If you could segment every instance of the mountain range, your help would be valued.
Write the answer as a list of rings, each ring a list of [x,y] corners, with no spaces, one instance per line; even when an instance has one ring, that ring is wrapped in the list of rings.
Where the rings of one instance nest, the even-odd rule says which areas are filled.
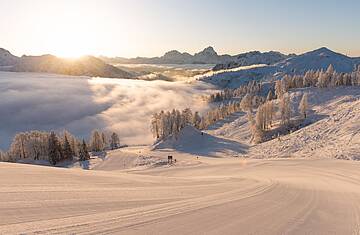
[[[60,74],[78,76],[106,77],[113,78],[136,78],[133,74],[106,63],[98,58],[91,56],[84,56],[77,59],[66,59],[57,57],[52,55],[30,56],[25,56],[19,57],[12,55],[9,51],[0,48],[0,71],[21,72],[36,72]]]
[[[299,55],[292,54],[288,55],[273,51],[265,52],[252,51],[234,56],[226,55],[218,55],[216,51],[212,47],[208,47],[200,52],[193,55],[186,53],[181,53],[175,50],[166,53],[160,57],[149,58],[139,57],[132,59],[126,59],[118,57],[114,58],[86,56],[76,59],[66,59],[57,57],[52,55],[32,56],[26,56],[18,57],[13,55],[7,50],[0,48],[0,71],[25,72],[42,72],[68,75],[119,78],[137,78],[137,73],[128,72],[113,65],[122,63],[155,64],[216,64],[214,68],[215,74],[210,76],[210,79],[214,78],[219,78],[227,80],[230,78],[243,79],[261,78],[275,76],[280,76],[283,74],[303,74],[309,70],[324,70],[331,64],[337,72],[351,72],[354,68],[360,64],[360,58],[349,57],[324,47]],[[265,66],[235,71],[227,71],[225,70],[245,66],[254,65],[256,64],[262,64]],[[215,72],[219,70],[224,70],[224,72]]]
[[[216,70],[256,64],[272,64],[290,57],[279,52],[267,52],[263,53],[256,51],[241,54],[233,56],[225,54],[226,55],[220,55],[215,51],[213,47],[210,46],[199,52],[192,55],[186,52],[182,53],[176,50],[173,50],[165,53],[163,56],[159,57],[146,58],[144,57],[130,58],[130,59],[119,57],[112,58],[106,57],[99,57],[104,61],[111,64],[212,64],[217,65],[214,69]]]

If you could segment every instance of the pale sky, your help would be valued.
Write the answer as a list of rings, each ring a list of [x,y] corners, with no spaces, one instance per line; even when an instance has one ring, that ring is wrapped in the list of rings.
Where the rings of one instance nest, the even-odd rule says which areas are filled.
[[[285,53],[300,53],[324,46],[347,55],[360,56],[360,0],[251,0],[96,0],[0,0],[0,27],[1,31],[0,46],[9,50],[16,55],[37,55],[50,53],[60,56],[77,56],[87,54],[128,57],[143,56],[159,56],[172,49],[194,53],[210,45],[220,53],[235,54],[252,50],[268,51],[275,50]]]

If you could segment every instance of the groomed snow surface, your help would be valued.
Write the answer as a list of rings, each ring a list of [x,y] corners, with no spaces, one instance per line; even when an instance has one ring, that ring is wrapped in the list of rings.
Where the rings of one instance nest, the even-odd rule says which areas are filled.
[[[0,163],[0,234],[276,234],[360,234],[360,162],[355,160],[359,159],[360,101],[360,90],[355,87],[340,87],[332,89],[307,88],[294,90],[291,94],[294,105],[294,114],[302,93],[308,92],[311,111],[306,126],[290,134],[259,145],[250,144],[249,124],[244,113],[237,113],[225,120],[219,122],[202,133],[187,126],[180,134],[154,146],[129,147],[109,152],[104,159],[91,166],[91,170],[70,169],[10,163]],[[176,163],[166,164],[169,155],[176,159]]]

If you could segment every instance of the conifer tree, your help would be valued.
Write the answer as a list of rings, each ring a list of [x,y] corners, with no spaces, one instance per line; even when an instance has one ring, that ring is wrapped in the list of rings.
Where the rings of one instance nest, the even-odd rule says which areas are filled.
[[[79,161],[83,161],[91,159],[90,158],[90,157],[87,146],[85,140],[83,140],[81,146],[80,145],[79,156]]]
[[[55,133],[53,132],[52,131],[49,137],[49,148],[48,146],[49,152],[49,160],[50,164],[55,165],[62,159],[62,155],[61,146]]]
[[[73,160],[73,152],[71,148],[70,144],[66,135],[65,135],[64,139],[63,154],[63,158],[67,160]]]

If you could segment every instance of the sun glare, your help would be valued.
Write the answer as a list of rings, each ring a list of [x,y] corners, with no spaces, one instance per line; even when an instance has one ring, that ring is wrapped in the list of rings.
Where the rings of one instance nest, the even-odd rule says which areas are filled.
[[[88,40],[86,41],[82,38],[83,37],[75,32],[64,32],[61,36],[57,36],[56,40],[55,38],[50,52],[56,56],[66,58],[76,58],[93,53],[94,52],[90,51],[91,47],[90,43],[94,43]]]
[[[73,47],[68,47],[64,46],[64,47],[56,49],[53,54],[58,57],[71,59],[75,59],[86,55],[89,54],[84,52],[84,51],[77,49],[79,48]]]
[[[50,12],[54,14],[50,17],[51,21],[43,23],[49,30],[45,32],[42,30],[37,33],[44,35],[45,41],[44,39],[43,47],[45,47],[49,53],[59,57],[72,58],[77,58],[86,55],[99,55],[99,45],[105,44],[100,41],[100,39],[104,32],[97,30],[101,28],[100,21],[96,14],[95,8],[87,8],[87,11],[82,11],[83,6],[77,2],[70,4],[58,5],[61,15],[56,12]],[[82,12],[81,16],[78,12]]]

